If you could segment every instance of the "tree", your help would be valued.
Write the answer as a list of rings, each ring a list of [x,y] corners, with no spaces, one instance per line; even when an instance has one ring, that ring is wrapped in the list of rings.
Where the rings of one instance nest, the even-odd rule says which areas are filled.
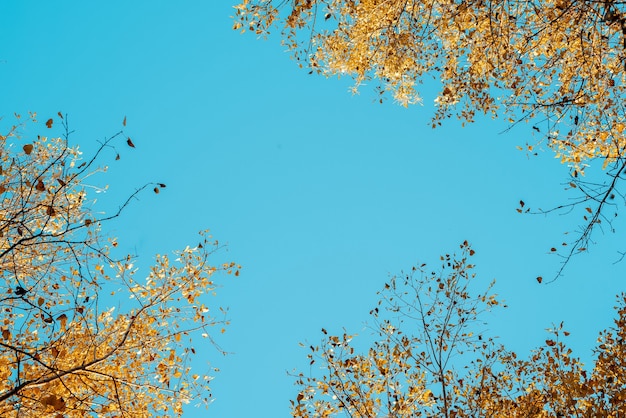
[[[175,259],[160,254],[144,278],[137,278],[132,256],[115,257],[117,241],[106,236],[101,228],[108,221],[119,216],[132,199],[149,187],[157,193],[165,184],[148,184],[138,189],[111,215],[100,215],[94,211],[88,193],[88,177],[99,170],[96,165],[106,149],[116,151],[115,142],[126,140],[128,146],[135,147],[123,130],[103,141],[91,159],[82,159],[80,151],[68,144],[69,133],[66,120],[59,112],[58,118],[65,129],[64,138],[22,138],[22,122],[0,137],[0,272],[0,417],[82,417],[89,416],[116,417],[181,416],[183,404],[195,400],[208,402],[210,377],[191,374],[191,359],[196,352],[191,343],[192,335],[208,336],[211,327],[226,325],[227,321],[209,311],[205,295],[215,290],[214,274],[222,271],[239,273],[233,262],[212,267],[208,257],[220,247],[205,231],[198,246],[178,252]],[[52,129],[53,118],[45,123]]]
[[[379,80],[378,90],[382,96],[388,90],[402,106],[422,101],[417,86],[428,78],[438,79],[440,84],[432,126],[453,115],[467,122],[473,121],[477,113],[506,118],[512,125],[524,121],[533,123],[533,131],[542,137],[564,163],[571,167],[571,178],[567,181],[580,195],[574,202],[559,206],[554,210],[569,209],[578,205],[586,212],[583,226],[564,254],[566,264],[572,255],[588,248],[593,230],[601,223],[610,224],[614,214],[607,214],[607,209],[625,196],[618,191],[618,180],[626,171],[626,115],[622,100],[626,91],[626,4],[613,0],[450,1],[378,0],[243,0],[236,8],[234,29],[249,30],[261,35],[269,33],[271,27],[279,27],[284,41],[300,64],[326,76],[347,75],[354,78],[356,88],[366,80]],[[608,177],[601,180],[585,180],[583,175],[593,160],[601,160]]]
[[[597,357],[593,370],[588,372],[563,341],[569,334],[561,324],[553,329],[542,347],[534,351],[529,359],[523,360],[483,333],[481,315],[486,311],[503,305],[489,289],[475,296],[471,295],[475,277],[470,259],[474,252],[465,241],[459,255],[441,256],[442,266],[439,271],[430,271],[425,263],[393,278],[384,285],[378,306],[371,311],[375,339],[368,349],[360,352],[358,338],[352,335],[329,335],[323,328],[324,338],[319,346],[311,346],[309,355],[311,370],[307,375],[300,373],[295,378],[300,393],[291,401],[293,417],[325,417],[336,416],[363,417],[519,417],[617,417],[626,414],[626,293],[619,296],[618,317],[614,327],[601,332],[596,351]]]

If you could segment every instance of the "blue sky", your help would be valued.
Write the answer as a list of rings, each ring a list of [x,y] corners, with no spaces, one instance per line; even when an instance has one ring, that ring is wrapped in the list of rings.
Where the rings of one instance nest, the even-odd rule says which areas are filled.
[[[406,109],[388,102],[380,106],[367,86],[355,97],[348,92],[349,80],[325,79],[298,69],[275,36],[264,41],[232,30],[230,1],[1,2],[2,44],[0,51],[0,114],[8,125],[13,113],[38,112],[42,121],[60,111],[69,114],[73,141],[87,153],[103,138],[118,131],[125,115],[136,149],[123,148],[120,162],[111,155],[109,172],[99,180],[109,185],[109,191],[99,197],[98,209],[111,210],[137,187],[151,180],[168,184],[160,195],[145,194],[107,231],[119,237],[121,247],[140,256],[145,269],[155,253],[167,253],[197,242],[197,231],[207,228],[229,247],[217,259],[230,259],[244,266],[240,277],[225,277],[213,303],[229,307],[232,324],[217,342],[232,355],[222,358],[208,345],[202,355],[221,370],[213,382],[214,401],[207,414],[203,409],[186,411],[185,417],[289,416],[288,402],[298,393],[286,371],[307,368],[306,351],[297,342],[319,343],[321,326],[332,332],[368,333],[363,326],[388,275],[422,262],[437,263],[437,255],[454,251],[465,238],[475,246],[478,278],[486,284],[496,278],[495,290],[510,307],[488,317],[490,332],[522,356],[545,340],[544,329],[563,320],[576,353],[589,361],[598,331],[611,324],[616,293],[622,290],[624,263],[612,264],[624,249],[618,238],[625,225],[616,222],[617,234],[595,235],[598,241],[587,254],[573,258],[564,277],[549,285],[537,285],[536,276],[551,277],[560,262],[548,249],[570,238],[562,233],[576,229],[583,210],[568,215],[524,216],[515,213],[519,200],[546,208],[566,202],[573,194],[562,189],[568,172],[548,150],[530,158],[515,147],[533,141],[531,126],[521,126],[503,135],[504,123],[485,119],[464,128],[454,119],[434,131],[429,127],[435,84],[424,83],[425,104]]]

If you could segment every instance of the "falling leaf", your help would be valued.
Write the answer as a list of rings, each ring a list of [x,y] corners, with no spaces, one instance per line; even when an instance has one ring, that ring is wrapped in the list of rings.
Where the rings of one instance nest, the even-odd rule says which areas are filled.
[[[52,128],[53,123],[53,119],[51,118],[47,120],[45,124],[46,124],[47,128]]]
[[[32,153],[33,149],[33,145],[31,144],[27,144],[23,146],[23,149],[26,154],[29,155]]]
[[[519,201],[521,207],[523,208],[525,206],[525,202],[522,200]]]
[[[135,146],[130,137],[128,137],[127,142],[128,146],[129,146],[133,148],[135,148]]]
[[[542,283],[542,279],[543,280],[541,276],[538,276],[536,279],[538,283]]]
[[[158,187],[154,187],[153,192],[154,190],[154,193],[158,194],[160,191]]]

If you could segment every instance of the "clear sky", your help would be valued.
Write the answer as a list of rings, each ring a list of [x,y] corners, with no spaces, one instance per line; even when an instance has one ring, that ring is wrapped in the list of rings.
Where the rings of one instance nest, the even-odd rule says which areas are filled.
[[[61,111],[69,114],[73,142],[89,153],[101,139],[118,131],[125,115],[136,149],[123,148],[120,162],[111,155],[109,173],[101,179],[111,187],[99,199],[100,209],[115,208],[132,190],[150,180],[168,185],[159,195],[145,194],[107,231],[119,237],[121,247],[139,256],[145,272],[154,253],[166,253],[197,243],[197,231],[207,228],[229,248],[215,260],[230,259],[244,266],[240,277],[225,277],[213,303],[230,307],[231,327],[216,341],[233,355],[222,357],[207,344],[201,356],[222,370],[213,381],[214,402],[209,410],[189,408],[185,417],[286,417],[297,391],[286,371],[309,368],[305,351],[298,342],[319,343],[321,326],[332,332],[368,333],[363,326],[388,275],[422,262],[437,264],[437,255],[454,251],[465,238],[474,245],[479,281],[497,280],[495,290],[510,307],[488,317],[490,332],[522,356],[546,339],[544,329],[563,320],[576,353],[589,362],[598,331],[612,323],[615,295],[623,289],[624,263],[612,264],[626,248],[618,238],[626,226],[616,222],[617,234],[598,235],[590,253],[574,258],[562,278],[550,285],[538,285],[536,276],[549,277],[557,271],[560,259],[547,253],[582,221],[582,208],[569,215],[523,216],[515,213],[520,199],[533,206],[546,208],[567,202],[574,194],[563,191],[568,172],[548,150],[530,158],[515,147],[535,140],[528,124],[501,135],[504,123],[485,119],[464,128],[454,119],[435,131],[429,128],[435,84],[424,83],[424,105],[405,109],[390,102],[378,105],[367,85],[357,97],[348,93],[349,81],[311,76],[296,67],[275,36],[263,41],[231,30],[232,1],[114,1],[102,2],[1,1],[0,110],[6,129],[14,113],[37,112],[43,121]]]

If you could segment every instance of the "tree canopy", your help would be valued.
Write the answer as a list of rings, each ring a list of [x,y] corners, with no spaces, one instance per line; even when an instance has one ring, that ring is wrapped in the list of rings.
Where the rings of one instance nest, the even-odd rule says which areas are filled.
[[[564,161],[581,168],[590,159],[601,157],[610,163],[623,155],[625,118],[621,99],[624,93],[626,17],[623,12],[623,3],[611,0],[603,2],[567,0],[507,1],[305,0],[286,1],[268,0],[244,0],[237,8],[235,28],[249,29],[259,34],[267,33],[273,25],[281,27],[284,40],[296,57],[314,70],[327,75],[352,75],[357,85],[372,78],[379,79],[381,91],[389,90],[400,103],[405,105],[421,101],[417,85],[430,76],[437,77],[441,83],[435,122],[454,114],[470,122],[478,111],[493,115],[508,114],[512,122],[518,119],[533,119],[542,114],[547,116],[548,142]]]
[[[196,352],[191,342],[191,337],[208,337],[213,328],[227,325],[224,313],[209,307],[207,296],[218,287],[213,277],[220,271],[237,272],[235,264],[212,265],[209,258],[220,246],[204,232],[199,245],[185,248],[172,257],[160,254],[147,274],[137,278],[134,256],[116,256],[118,241],[104,233],[102,227],[110,220],[120,215],[133,198],[148,188],[157,193],[166,185],[159,183],[144,185],[123,202],[116,213],[103,215],[95,210],[88,189],[96,187],[88,181],[90,176],[101,169],[97,167],[104,151],[112,150],[120,157],[117,147],[135,147],[134,143],[121,131],[105,140],[93,156],[84,158],[77,148],[69,145],[67,124],[60,112],[57,119],[65,128],[65,136],[57,138],[22,136],[23,123],[19,123],[0,137],[0,255],[1,274],[0,287],[0,415],[4,417],[167,416],[181,416],[183,404],[195,401],[209,402],[209,376],[191,372],[191,359]],[[55,120],[50,118],[45,124],[51,129]]]
[[[421,102],[420,83],[435,79],[440,91],[435,99],[436,110],[432,122],[433,128],[451,116],[472,122],[479,113],[504,118],[514,125],[523,121],[532,123],[533,133],[539,136],[571,170],[571,178],[567,181],[578,194],[572,201],[553,208],[558,210],[581,206],[585,211],[582,226],[563,254],[564,266],[572,255],[588,248],[592,232],[600,223],[611,224],[615,214],[607,212],[623,195],[618,189],[618,180],[625,170],[626,118],[623,101],[626,85],[626,16],[624,3],[619,1],[549,0],[520,1],[358,0],[243,0],[236,8],[234,29],[249,30],[261,35],[267,34],[276,26],[281,32],[283,41],[302,66],[326,76],[345,75],[355,79],[355,90],[366,81],[377,80],[379,94],[389,92],[404,106]],[[582,176],[590,163],[598,160],[608,177],[588,180]],[[525,149],[532,151],[536,145],[531,142]],[[545,214],[549,210],[535,210]]]
[[[299,392],[291,403],[293,417],[327,417],[336,416],[363,417],[530,417],[618,417],[626,414],[626,368],[624,363],[626,351],[626,294],[619,296],[615,324],[600,334],[595,352],[596,360],[590,373],[567,345],[568,333],[560,323],[550,331],[543,346],[535,350],[528,359],[521,359],[487,334],[484,312],[504,306],[489,289],[473,295],[477,283],[471,258],[474,252],[465,241],[458,256],[447,254],[441,257],[441,267],[434,270],[424,263],[390,279],[379,294],[380,302],[370,313],[373,319],[370,329],[374,336],[371,344],[359,342],[359,338],[367,340],[368,336],[331,335],[323,328],[324,337],[320,345],[310,347],[310,372],[295,376]]]

